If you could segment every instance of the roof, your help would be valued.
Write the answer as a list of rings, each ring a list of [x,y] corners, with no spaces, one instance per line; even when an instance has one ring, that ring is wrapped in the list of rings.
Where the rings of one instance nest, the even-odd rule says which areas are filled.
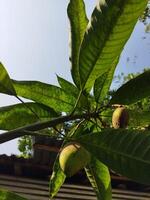
[[[9,156],[4,155],[0,155],[0,174],[2,175],[6,175],[19,177],[28,178],[35,178],[33,179],[48,181],[50,176],[52,172],[52,167],[53,163],[50,163],[50,165],[44,164],[42,164],[35,162],[33,158],[29,159],[21,158],[16,157],[15,155]],[[112,184],[113,188],[122,188],[130,190],[146,191],[150,191],[150,187],[146,185],[140,184],[132,181],[124,177],[118,175],[112,172],[111,171]],[[85,175],[84,170],[83,170],[78,173],[72,177],[66,179],[66,183],[87,185],[90,185],[88,180]]]
[[[13,191],[30,200],[48,200],[49,196],[48,181],[44,180],[45,181],[37,180],[32,178],[32,179],[13,176],[0,175],[0,187]],[[55,200],[96,200],[96,197],[94,192],[91,186],[85,186],[77,184],[64,184],[59,191]],[[124,189],[114,189],[113,188],[112,193],[113,200],[149,200],[150,198],[150,193],[146,192],[132,191],[128,191]]]

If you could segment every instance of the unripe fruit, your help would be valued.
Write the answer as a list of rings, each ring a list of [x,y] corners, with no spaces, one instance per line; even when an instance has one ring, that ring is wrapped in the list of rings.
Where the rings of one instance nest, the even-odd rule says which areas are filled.
[[[89,152],[83,147],[79,144],[74,142],[67,144],[62,150],[59,156],[59,160],[60,166],[63,171],[66,175],[66,176],[70,177],[77,173],[77,172],[85,167],[90,161],[91,157]]]
[[[128,124],[129,120],[128,110],[127,112],[126,108],[122,107],[118,107],[118,109],[117,107],[113,113],[112,118],[112,125],[115,129],[122,128],[126,128]]]

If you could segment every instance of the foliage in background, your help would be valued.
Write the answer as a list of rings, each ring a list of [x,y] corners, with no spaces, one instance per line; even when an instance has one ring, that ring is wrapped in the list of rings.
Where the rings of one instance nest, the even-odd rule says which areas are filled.
[[[32,157],[32,137],[30,136],[24,136],[18,140],[18,150],[21,152],[19,156],[21,157],[28,158]]]
[[[145,24],[146,22],[146,21],[149,17],[150,19],[150,1],[148,1],[148,3],[143,13],[140,17],[140,19],[139,17],[140,21],[144,22]]]
[[[141,111],[149,111],[150,109],[150,97],[147,97],[135,103],[128,106],[128,108],[133,110],[135,109]],[[120,86],[121,85],[124,84],[130,80],[135,78],[139,75],[140,75],[139,71],[138,73],[131,73],[127,75],[124,75],[123,73],[120,75],[113,77],[115,78],[115,82],[116,80]],[[146,68],[143,71],[143,73],[149,70],[150,69]]]
[[[145,24],[145,32],[148,33],[150,32],[150,25],[149,21],[150,15],[150,1],[148,1],[147,7],[145,9],[143,13],[140,17],[139,20]]]

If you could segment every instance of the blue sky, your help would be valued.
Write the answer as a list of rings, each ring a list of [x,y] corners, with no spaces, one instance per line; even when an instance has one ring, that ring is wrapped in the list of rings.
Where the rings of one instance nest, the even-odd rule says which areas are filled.
[[[12,79],[25,80],[37,80],[53,84],[57,84],[56,75],[57,74],[71,81],[70,70],[70,65],[68,57],[69,53],[68,41],[69,35],[68,31],[69,27],[66,10],[69,0],[57,0],[53,1],[47,0],[0,0],[0,6],[1,10],[0,15],[0,61],[4,64]],[[122,72],[126,73],[141,71],[146,67],[150,67],[150,35],[144,33],[144,26],[142,23],[138,23],[130,39],[125,47],[116,71],[116,75]],[[16,142],[9,142],[0,146],[0,153],[16,153],[17,151]],[[5,95],[0,94],[0,106],[3,106],[15,103],[16,101],[13,97],[9,97]],[[85,0],[88,15],[89,17],[96,1]]]

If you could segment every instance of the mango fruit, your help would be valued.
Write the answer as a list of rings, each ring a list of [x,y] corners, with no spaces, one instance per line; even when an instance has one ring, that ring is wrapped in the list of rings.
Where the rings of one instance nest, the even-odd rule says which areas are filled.
[[[113,113],[112,118],[112,125],[115,129],[122,128],[126,128],[128,126],[129,120],[129,115],[127,109],[124,107],[118,107],[118,109],[117,107]]]
[[[73,142],[71,143],[70,143],[65,146],[64,147],[60,153],[59,158],[59,160],[60,166],[62,170],[66,175],[68,177],[70,177],[77,173],[78,171],[82,169],[90,162],[91,158],[91,156],[89,152],[83,147],[80,144]]]

